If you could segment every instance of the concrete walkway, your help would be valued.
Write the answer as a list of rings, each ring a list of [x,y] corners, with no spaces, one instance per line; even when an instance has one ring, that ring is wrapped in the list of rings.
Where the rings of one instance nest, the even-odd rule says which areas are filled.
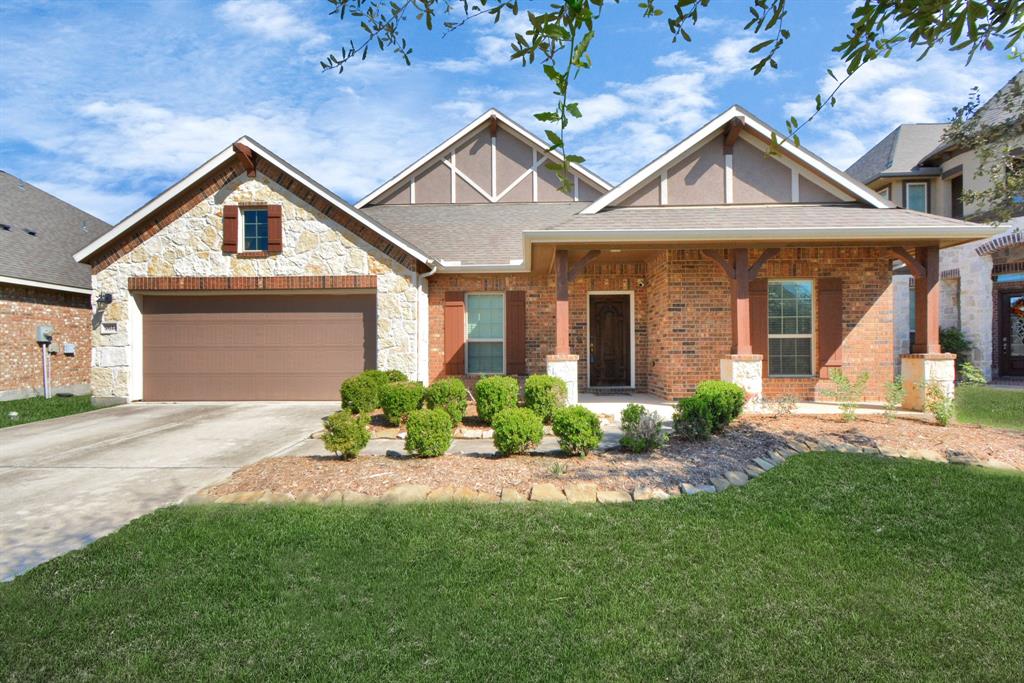
[[[336,409],[336,403],[241,403],[133,404],[0,430],[0,580],[7,580],[51,558],[84,545],[157,508],[177,502],[202,487],[224,479],[240,466],[291,449],[320,427],[320,418]]]

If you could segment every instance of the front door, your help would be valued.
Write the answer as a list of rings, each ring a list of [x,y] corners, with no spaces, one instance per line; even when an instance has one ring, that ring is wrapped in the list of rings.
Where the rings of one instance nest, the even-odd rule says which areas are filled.
[[[623,294],[613,295],[591,295],[590,300],[590,339],[589,352],[590,386],[598,387],[603,386],[626,387],[631,384],[630,339],[632,332],[630,321],[630,296]]]
[[[1024,291],[1002,293],[1000,297],[999,320],[1000,337],[999,341],[1000,357],[999,363],[1000,375],[1013,376],[1024,376]]]

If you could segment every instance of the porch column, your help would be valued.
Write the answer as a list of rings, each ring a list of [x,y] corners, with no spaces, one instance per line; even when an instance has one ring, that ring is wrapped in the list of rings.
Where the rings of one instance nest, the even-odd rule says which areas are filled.
[[[732,262],[735,276],[732,282],[733,313],[735,320],[735,330],[732,353],[739,355],[752,355],[750,315],[748,249],[745,248],[732,250]]]
[[[567,249],[556,249],[555,256],[556,303],[555,308],[555,353],[546,357],[546,374],[558,377],[564,380],[567,386],[567,404],[572,405],[578,403],[578,356],[571,353],[569,335],[569,283],[583,272],[586,266],[600,254],[600,250],[591,250],[570,268]]]
[[[939,276],[939,246],[917,247],[913,255],[906,249],[897,247],[893,250],[897,257],[905,263],[915,278],[915,340],[910,353],[901,357],[902,380],[905,391],[903,407],[909,410],[925,410],[929,401],[929,389],[940,392],[949,397],[953,397],[955,386],[955,354],[942,353],[939,337],[939,306],[940,299]]]

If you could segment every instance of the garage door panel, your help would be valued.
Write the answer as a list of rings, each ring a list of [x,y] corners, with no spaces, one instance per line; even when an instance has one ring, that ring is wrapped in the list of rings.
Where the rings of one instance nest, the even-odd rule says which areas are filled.
[[[342,380],[376,365],[376,330],[375,297],[371,294],[280,295],[235,295],[199,296],[145,296],[143,303],[143,392],[145,400],[336,400]]]

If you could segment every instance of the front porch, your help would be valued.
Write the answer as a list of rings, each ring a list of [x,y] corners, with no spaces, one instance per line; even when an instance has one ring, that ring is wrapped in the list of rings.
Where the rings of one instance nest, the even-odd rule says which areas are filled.
[[[920,247],[913,251],[893,245],[682,248],[678,245],[622,244],[615,245],[534,245],[531,273],[439,274],[430,280],[431,378],[456,374],[472,385],[481,373],[474,372],[475,359],[486,343],[501,361],[489,371],[510,374],[555,374],[568,380],[573,395],[636,391],[666,405],[691,393],[700,381],[722,378],[742,384],[752,399],[790,397],[802,404],[825,401],[831,369],[841,369],[849,378],[868,373],[863,400],[879,403],[894,372],[891,261],[898,257],[912,264],[919,279],[918,329],[927,331],[904,362],[913,408],[922,406],[920,382],[946,379],[934,370],[952,364],[938,353],[937,272],[932,273],[937,246]],[[504,336],[476,339],[477,295],[499,296],[504,306]],[[613,395],[586,402],[619,403],[622,397]]]

